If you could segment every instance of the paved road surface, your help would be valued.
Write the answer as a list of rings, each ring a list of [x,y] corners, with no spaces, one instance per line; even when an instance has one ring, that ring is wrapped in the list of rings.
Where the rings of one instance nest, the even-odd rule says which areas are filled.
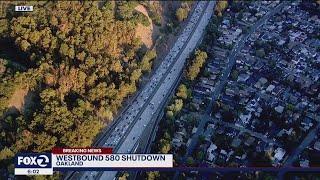
[[[232,69],[236,62],[235,58],[237,53],[239,53],[242,48],[243,48],[245,43],[252,33],[256,31],[256,29],[262,25],[272,16],[276,13],[280,11],[285,4],[287,4],[287,2],[283,2],[275,8],[273,9],[260,19],[250,28],[249,32],[240,39],[240,41],[236,42],[228,58],[228,64],[221,77],[220,80],[214,90],[212,95],[212,99],[209,104],[206,110],[207,115],[208,113],[209,115],[211,111],[214,103],[220,95],[226,83],[227,83],[228,77]],[[185,157],[184,155],[183,161],[184,161],[191,155],[197,144],[198,143],[199,135],[203,133],[205,124],[207,121],[206,119],[202,119],[199,124],[197,131],[193,136],[190,144],[187,148],[187,151]],[[179,173],[176,172],[174,179],[178,178]]]
[[[265,136],[263,135],[265,134],[255,132],[249,129],[247,129],[243,127],[235,126],[237,125],[228,122],[220,121],[210,117],[210,116],[207,115],[206,118],[211,118],[206,122],[209,122],[221,124],[224,126],[232,128],[237,130],[243,132],[249,133],[250,135],[262,140],[263,141],[267,143],[275,144],[276,145],[280,147],[283,146],[273,140],[268,138]]]
[[[159,107],[165,96],[171,88],[178,78],[184,66],[186,59],[193,50],[196,44],[202,35],[213,11],[213,2],[199,2],[187,25],[168,55],[156,71],[148,85],[144,89],[133,103],[133,104],[123,115],[121,121],[116,125],[115,130],[99,145],[110,147],[110,146],[115,148],[115,152],[120,153],[126,153],[131,152],[134,147],[141,136],[144,129],[152,119],[157,109],[163,107]],[[113,179],[117,172],[106,172],[102,174],[97,172],[85,172],[78,176],[74,176],[73,179],[93,179],[97,178],[102,179]]]
[[[173,66],[171,71],[168,76],[164,79],[162,84],[160,84],[157,90],[150,101],[151,106],[149,106],[140,114],[140,118],[134,125],[134,126],[122,143],[120,147],[117,152],[119,153],[123,152],[127,152],[131,151],[133,142],[136,142],[136,137],[140,138],[142,133],[145,126],[153,119],[154,115],[153,113],[159,108],[163,108],[160,106],[161,102],[165,101],[164,97],[171,92],[171,88],[176,82],[179,78],[184,66],[186,60],[189,55],[193,50],[201,37],[208,22],[213,12],[214,3],[209,1],[208,6],[203,6],[203,11],[205,12],[198,21],[197,27],[194,32],[190,34],[190,38],[183,49],[181,49],[181,53]],[[106,172],[101,175],[100,179],[111,179],[114,177],[115,173]],[[202,2],[203,4],[207,4],[206,2]]]
[[[320,128],[320,122],[317,122],[317,123],[316,127],[313,128],[304,139],[301,143],[289,156],[286,160],[283,165],[283,167],[290,167],[295,161],[301,153],[306,147],[310,145],[310,144],[314,139],[317,133],[317,132]],[[286,169],[282,169],[278,174],[278,177],[279,179],[283,178],[284,174],[286,173]]]
[[[299,154],[313,141],[320,127],[320,123],[318,123],[315,128],[311,130],[301,143],[288,158],[284,164],[284,166],[287,166],[292,165],[293,162],[297,159]]]
[[[284,3],[281,4],[276,7],[278,8],[276,8],[271,11],[266,15],[260,19],[257,23],[252,26],[248,34],[242,37],[241,40],[236,43],[233,49],[228,58],[229,59],[228,64],[226,68],[223,73],[223,74],[214,90],[212,97],[212,100],[208,106],[206,110],[206,113],[210,113],[213,107],[213,104],[217,99],[221,93],[226,83],[227,83],[228,77],[231,71],[233,66],[234,66],[236,61],[235,57],[238,52],[243,48],[244,44],[251,34],[259,27],[269,19],[272,15],[281,10],[281,9],[284,5]],[[194,137],[195,142],[190,144],[187,151],[187,155],[190,155],[192,150],[193,150],[197,142],[198,137]],[[203,132],[203,128],[200,127],[204,127],[206,120],[202,119],[199,126],[198,131],[199,131]],[[201,132],[197,133],[195,134],[201,134],[199,133]]]

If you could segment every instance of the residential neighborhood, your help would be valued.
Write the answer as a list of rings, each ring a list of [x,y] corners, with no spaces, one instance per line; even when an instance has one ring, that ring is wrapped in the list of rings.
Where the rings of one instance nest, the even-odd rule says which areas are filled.
[[[195,82],[189,83],[192,94],[191,98],[183,108],[180,115],[175,116],[174,131],[172,139],[172,152],[175,156],[177,166],[203,167],[281,167],[285,166],[306,167],[320,167],[320,143],[319,139],[320,131],[320,96],[319,92],[320,80],[320,18],[318,14],[306,11],[300,1],[287,2],[273,1],[259,1],[241,2],[228,6],[222,17],[216,17],[220,23],[216,30],[217,39],[215,43],[206,48],[209,57],[201,73]],[[192,172],[189,177],[196,177],[197,172]]]

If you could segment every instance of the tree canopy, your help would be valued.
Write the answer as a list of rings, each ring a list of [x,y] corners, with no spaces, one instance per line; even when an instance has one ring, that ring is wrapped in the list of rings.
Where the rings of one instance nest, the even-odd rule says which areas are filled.
[[[106,1],[102,6],[97,2],[57,1],[59,2],[34,3],[35,8],[32,13],[7,13],[5,19],[1,19],[0,40],[11,44],[16,47],[16,51],[21,56],[21,60],[14,59],[12,60],[28,65],[27,71],[9,73],[10,69],[6,60],[0,59],[0,131],[2,135],[0,139],[0,160],[12,157],[12,153],[16,153],[23,150],[39,152],[44,151],[50,151],[53,146],[81,147],[90,146],[96,136],[104,125],[110,122],[126,97],[136,91],[138,82],[143,72],[151,71],[152,61],[156,56],[155,51],[142,52],[146,55],[140,58],[139,53],[142,48],[142,43],[135,35],[135,30],[137,23],[148,25],[149,21],[144,15],[134,9],[139,3],[132,1]],[[26,112],[9,113],[8,101],[13,97],[14,91],[23,87],[36,96],[33,100],[35,105]]]
[[[222,12],[228,7],[228,1],[226,0],[219,0],[216,5],[215,9],[215,13],[219,16],[222,16]]]
[[[197,77],[200,72],[201,69],[205,62],[207,58],[207,53],[203,51],[197,50],[196,50],[194,59],[192,61],[189,67],[188,68],[186,78],[187,76],[187,79],[192,81],[193,80]]]

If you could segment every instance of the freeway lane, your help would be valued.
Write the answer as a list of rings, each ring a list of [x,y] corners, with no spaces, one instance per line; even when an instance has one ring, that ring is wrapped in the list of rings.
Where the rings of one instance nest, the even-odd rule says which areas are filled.
[[[141,127],[143,126],[139,126],[140,121],[144,121],[148,119],[153,119],[151,118],[155,115],[153,113],[158,109],[162,108],[161,104],[165,99],[166,101],[167,94],[170,94],[173,89],[172,88],[174,83],[176,83],[182,71],[185,61],[192,49],[194,49],[196,43],[199,39],[203,32],[205,25],[201,24],[203,28],[199,28],[195,29],[193,37],[188,39],[189,42],[184,46],[178,55],[178,59],[175,61],[177,61],[172,68],[172,69],[168,75],[168,76],[163,79],[163,83],[158,86],[156,91],[153,95],[150,100],[147,104],[149,103],[149,107],[148,105],[141,114],[139,114],[140,119],[139,117],[138,125],[135,125],[135,127]],[[211,14],[209,13],[205,13],[204,18],[209,19],[208,15],[211,16]],[[148,113],[144,113],[144,111],[151,111]],[[144,117],[142,117],[146,114],[148,116]]]
[[[161,106],[162,102],[166,100],[164,97],[171,92],[171,88],[176,82],[179,78],[184,66],[186,59],[190,53],[195,47],[197,43],[203,34],[205,28],[213,12],[213,7],[216,2],[207,2],[208,6],[204,6],[203,14],[198,22],[194,32],[191,34],[191,38],[186,43],[184,48],[181,49],[176,60],[176,61],[167,77],[164,78],[163,83],[161,83],[159,87],[155,93],[152,97],[148,106],[141,114],[139,119],[134,126],[119,148],[117,152],[121,153],[122,152],[127,152],[131,150],[133,146],[135,141],[137,141],[137,137],[141,137],[146,124],[153,120],[154,114],[153,114],[157,109],[162,108]],[[106,172],[102,174],[100,179],[112,179],[115,174],[110,172]]]
[[[99,146],[115,147],[115,152],[120,152],[127,153],[131,151],[135,143],[139,138],[143,130],[153,117],[155,110],[159,108],[160,102],[165,99],[163,97],[167,94],[171,84],[175,82],[183,67],[186,59],[189,54],[194,48],[196,43],[202,34],[209,18],[206,19],[202,18],[203,10],[209,3],[212,7],[212,1],[211,3],[201,1],[198,4],[187,26],[166,58],[156,71],[151,80],[145,87],[138,97],[123,115],[121,121],[119,118],[119,123],[115,125],[115,128],[105,140],[102,140]],[[93,179],[97,176],[97,172],[85,172],[72,177],[72,179]],[[210,13],[205,13],[205,18],[209,14],[211,17],[212,12]],[[200,18],[202,23],[198,23]],[[189,41],[188,46],[185,44]],[[180,52],[184,49],[183,53]],[[124,141],[128,139],[128,142]],[[134,133],[139,132],[140,134]]]
[[[164,62],[157,71],[152,79],[150,83],[146,88],[141,94],[135,102],[134,106],[131,107],[131,112],[125,113],[123,119],[129,119],[130,122],[124,121],[123,125],[119,125],[118,127],[120,128],[122,127],[126,127],[121,129],[122,130],[121,135],[114,134],[114,136],[107,139],[107,142],[103,145],[110,146],[114,146],[116,150],[117,149],[119,144],[122,144],[121,140],[124,138],[118,137],[122,135],[126,136],[126,132],[130,131],[131,125],[135,124],[136,121],[141,114],[141,112],[143,112],[153,96],[154,96],[155,92],[158,91],[160,85],[168,75],[172,73],[172,71],[173,71],[177,70],[175,69],[172,70],[172,64],[174,64],[174,60],[175,60],[179,51],[184,43],[183,43],[191,33],[190,30],[193,29],[190,25],[194,25],[189,23],[186,29],[188,30],[184,32],[179,38],[174,47],[166,58]],[[109,142],[113,140],[115,140],[115,142]],[[117,132],[120,129],[116,129]]]

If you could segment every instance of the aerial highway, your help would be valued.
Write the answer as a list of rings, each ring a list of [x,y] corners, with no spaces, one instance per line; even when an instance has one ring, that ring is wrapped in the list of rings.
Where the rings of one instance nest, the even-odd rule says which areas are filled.
[[[112,128],[107,134],[106,136],[102,136],[96,146],[101,147],[114,147],[114,153],[132,153],[142,134],[142,133],[149,123],[151,123],[153,119],[156,115],[157,109],[162,108],[166,96],[171,93],[172,88],[176,83],[180,76],[187,58],[194,49],[201,38],[213,12],[215,1],[199,1],[197,4],[185,28],[180,35],[173,47],[150,79],[150,80],[139,93],[128,107],[124,111]],[[88,172],[74,173],[70,176],[66,176],[66,179],[114,179],[117,172]]]

